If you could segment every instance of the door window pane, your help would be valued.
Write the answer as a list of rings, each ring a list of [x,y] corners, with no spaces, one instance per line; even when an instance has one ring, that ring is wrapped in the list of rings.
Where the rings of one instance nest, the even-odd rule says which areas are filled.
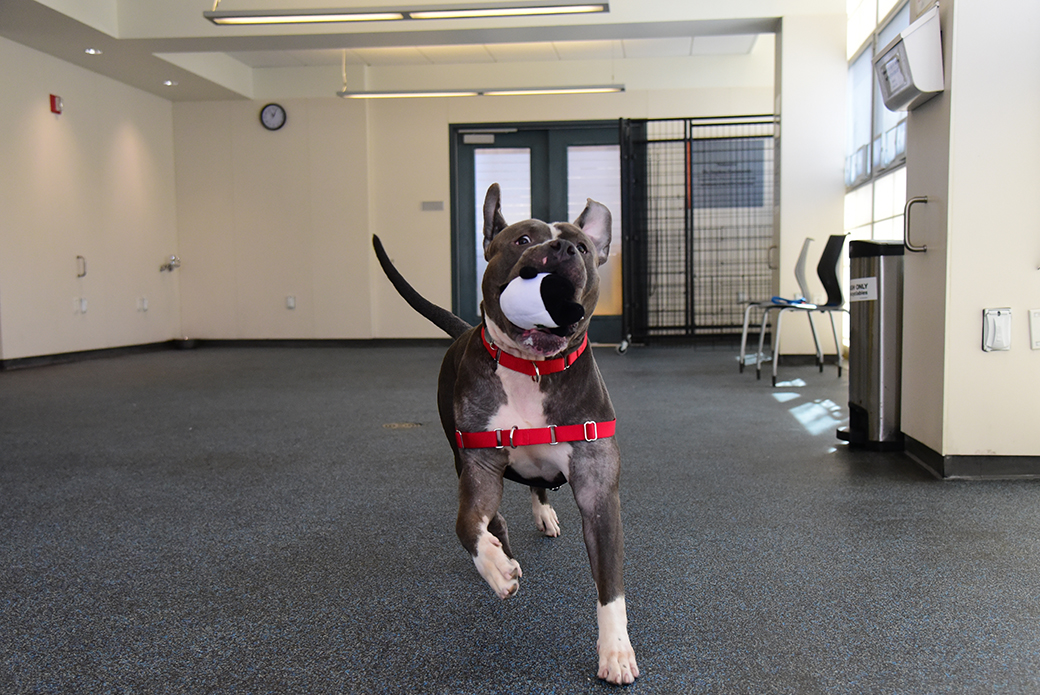
[[[622,309],[621,238],[621,195],[620,148],[616,145],[598,146],[567,146],[567,159],[568,221],[574,221],[585,208],[587,199],[591,198],[605,205],[612,214],[612,239],[609,258],[606,264],[600,266],[600,298],[595,315],[621,315]]]
[[[474,170],[475,174],[474,197],[476,207],[475,222],[476,263],[477,267],[476,282],[476,313],[480,315],[479,306],[482,297],[481,282],[487,263],[484,256],[483,205],[488,188],[494,183],[498,183],[501,191],[502,215],[508,223],[531,219],[531,153],[529,148],[481,148],[474,151]]]

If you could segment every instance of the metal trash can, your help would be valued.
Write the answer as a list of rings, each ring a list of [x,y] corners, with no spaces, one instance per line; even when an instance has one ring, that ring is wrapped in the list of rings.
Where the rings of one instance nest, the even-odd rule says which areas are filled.
[[[900,426],[903,299],[903,244],[866,241],[852,241],[849,246],[850,266],[849,302],[850,306],[849,389],[850,420],[848,430],[838,430],[837,436],[850,444],[880,450],[903,449],[903,437]]]

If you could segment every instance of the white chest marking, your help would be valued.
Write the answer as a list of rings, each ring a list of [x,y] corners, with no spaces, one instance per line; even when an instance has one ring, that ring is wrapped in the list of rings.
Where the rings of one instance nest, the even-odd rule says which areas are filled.
[[[487,430],[502,429],[504,441],[506,433],[514,427],[521,429],[545,427],[549,425],[560,425],[572,423],[548,423],[544,411],[544,394],[530,376],[499,366],[496,371],[507,397],[506,401],[490,419]],[[516,473],[525,478],[554,480],[559,472],[569,478],[569,464],[573,446],[567,443],[556,445],[534,445],[508,449],[510,466]]]

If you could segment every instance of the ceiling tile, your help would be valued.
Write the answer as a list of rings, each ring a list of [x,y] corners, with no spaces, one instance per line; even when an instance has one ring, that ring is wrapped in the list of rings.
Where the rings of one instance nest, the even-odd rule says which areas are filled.
[[[304,64],[297,58],[293,56],[288,52],[280,51],[251,51],[247,52],[231,52],[226,55],[252,68],[267,68],[298,67]]]
[[[678,37],[676,38],[632,39],[623,39],[624,54],[626,58],[638,59],[643,58],[655,58],[685,56],[691,55],[693,37]]]
[[[425,46],[417,49],[434,64],[492,63],[496,61],[484,45],[453,45],[451,46]]]
[[[749,54],[757,39],[757,34],[748,34],[746,35],[706,36],[694,36],[692,54],[697,55]]]
[[[485,47],[497,62],[507,63],[513,62],[555,61],[560,59],[552,43],[548,42],[530,43],[490,44]]]
[[[417,47],[367,47],[353,49],[360,58],[368,65],[424,65],[431,64],[431,60],[422,53]]]
[[[620,41],[610,40],[596,40],[592,41],[567,41],[554,43],[555,50],[562,60],[606,60],[624,57],[623,49]]]

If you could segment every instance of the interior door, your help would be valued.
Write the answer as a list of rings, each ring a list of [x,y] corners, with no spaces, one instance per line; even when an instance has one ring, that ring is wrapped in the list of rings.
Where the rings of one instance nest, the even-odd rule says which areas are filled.
[[[573,221],[585,207],[587,197],[605,204],[613,215],[613,237],[610,258],[601,268],[601,297],[590,328],[590,340],[601,342],[619,342],[621,338],[622,293],[621,272],[621,178],[617,123],[558,124],[531,126],[453,127],[453,255],[454,311],[472,324],[480,322],[480,279],[487,264],[483,256],[482,207],[487,188],[497,182],[502,190],[502,211],[506,221],[511,223],[532,217],[548,221]]]

